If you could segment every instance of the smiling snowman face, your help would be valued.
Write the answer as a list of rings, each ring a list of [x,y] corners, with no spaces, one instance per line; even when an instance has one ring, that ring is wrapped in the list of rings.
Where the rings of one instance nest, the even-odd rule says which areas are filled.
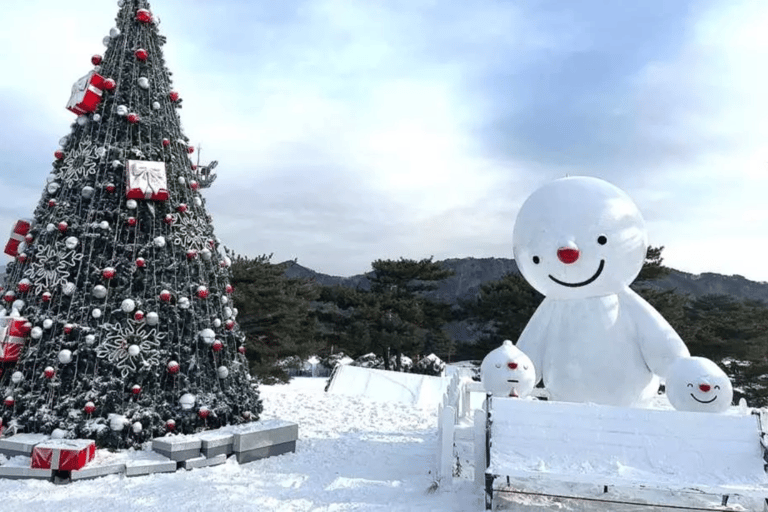
[[[529,396],[535,384],[535,372],[533,364],[528,356],[514,346],[510,340],[506,340],[500,347],[488,353],[481,363],[481,380],[486,391],[491,393],[495,396],[517,396],[523,398]]]
[[[731,404],[733,397],[732,385],[728,377],[715,363],[708,359],[700,357],[691,357],[689,358],[680,358],[671,366],[666,384],[666,391],[668,399],[675,409],[685,411],[710,412],[724,412]]]
[[[620,189],[600,179],[588,177],[568,177],[549,183],[538,189],[526,200],[517,216],[513,237],[513,253],[519,269],[528,282],[545,296],[557,299],[585,298],[616,293],[631,283],[640,271],[644,261],[648,244],[644,220],[632,200]]]

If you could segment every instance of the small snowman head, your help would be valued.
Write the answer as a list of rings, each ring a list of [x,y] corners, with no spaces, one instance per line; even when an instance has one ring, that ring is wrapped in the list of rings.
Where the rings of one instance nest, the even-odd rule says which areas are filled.
[[[513,236],[513,251],[518,268],[529,283],[545,296],[557,299],[583,298],[617,293],[632,282],[642,268],[648,245],[645,223],[635,204],[625,193],[610,183],[591,177],[568,177],[550,182],[532,193],[522,206],[517,216]]]
[[[481,363],[481,380],[486,391],[496,396],[514,396],[525,398],[531,393],[535,384],[535,370],[532,362],[529,357],[512,344],[511,340],[506,340],[500,347],[488,353]]]
[[[670,402],[675,409],[683,411],[712,412],[718,413],[726,411],[731,404],[733,397],[733,391],[731,382],[723,370],[710,360],[702,357],[686,357],[677,359],[670,368],[666,383],[666,393]]]

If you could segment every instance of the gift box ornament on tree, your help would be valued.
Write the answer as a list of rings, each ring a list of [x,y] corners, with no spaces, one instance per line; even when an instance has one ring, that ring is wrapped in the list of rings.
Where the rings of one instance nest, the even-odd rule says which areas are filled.
[[[12,229],[10,237],[6,244],[4,253],[15,258],[19,253],[19,245],[25,240],[25,236],[28,234],[31,227],[31,221],[27,220],[18,220]]]
[[[129,160],[126,169],[127,192],[126,197],[130,199],[140,199],[160,201],[166,201],[169,197],[165,165],[164,162],[143,161]]]
[[[26,318],[16,318],[6,317],[0,319],[0,362],[4,363],[17,361],[25,341],[27,331]]]
[[[93,70],[77,81],[73,86],[71,96],[67,104],[66,108],[76,114],[80,115],[95,112],[103,94],[104,86],[104,78],[95,72]]]

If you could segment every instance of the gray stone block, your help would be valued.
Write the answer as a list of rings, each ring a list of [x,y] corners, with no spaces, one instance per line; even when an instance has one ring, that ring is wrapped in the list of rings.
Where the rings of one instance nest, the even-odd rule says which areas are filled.
[[[19,456],[17,455],[31,456],[34,446],[50,439],[50,437],[44,434],[37,434],[23,433],[14,435],[10,437],[0,439],[0,453],[9,457]]]
[[[183,461],[181,464],[184,469],[190,470],[190,469],[206,467],[222,464],[226,462],[227,458],[226,454],[221,454],[215,456],[211,458],[207,458],[203,456]]]
[[[51,480],[54,472],[50,469],[35,469],[28,467],[4,466],[0,466],[0,478],[15,479],[38,479]]]
[[[233,451],[234,436],[232,432],[226,433],[222,433],[216,430],[203,432],[197,435],[201,440],[201,451],[202,455],[208,458],[211,458],[221,454],[230,455]]]
[[[233,448],[235,453],[245,452],[280,444],[294,442],[298,439],[298,424],[282,420],[269,420],[262,422],[257,422],[239,427],[235,430]]]
[[[70,477],[71,481],[83,480],[97,478],[113,474],[122,474],[126,472],[126,464],[108,464],[110,465],[92,466],[85,467],[79,470],[74,470],[70,472]]]
[[[173,435],[154,439],[152,443],[152,450],[163,455],[174,461],[182,461],[198,457],[200,456],[202,443],[200,438],[191,436],[174,436]]]
[[[146,475],[156,473],[175,472],[178,467],[178,463],[156,452],[143,452],[141,458],[129,459],[126,463],[126,470],[125,474],[129,477]]]
[[[236,456],[238,463],[242,464],[265,458],[284,454],[286,453],[295,452],[296,441],[292,441],[254,449],[247,451],[236,452]]]

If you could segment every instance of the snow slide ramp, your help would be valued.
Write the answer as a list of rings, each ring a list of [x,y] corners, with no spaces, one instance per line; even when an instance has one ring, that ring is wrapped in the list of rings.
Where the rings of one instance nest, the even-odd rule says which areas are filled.
[[[362,396],[376,401],[389,402],[396,402],[424,408],[438,406],[450,380],[446,378],[372,369],[353,366],[342,366],[336,372],[328,388],[328,393],[349,396]]]

